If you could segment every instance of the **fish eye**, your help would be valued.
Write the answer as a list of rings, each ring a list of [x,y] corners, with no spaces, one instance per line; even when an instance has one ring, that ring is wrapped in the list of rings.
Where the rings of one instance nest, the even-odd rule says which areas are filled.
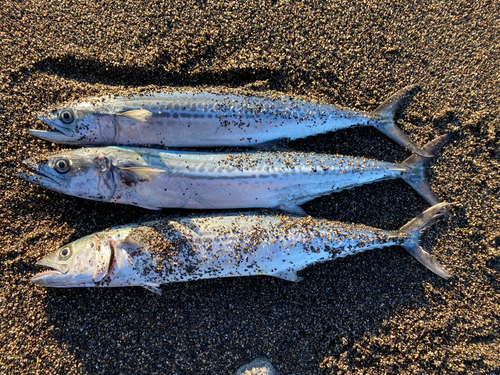
[[[69,247],[65,247],[61,249],[58,254],[58,258],[62,260],[66,260],[72,255],[72,251]]]
[[[66,173],[70,170],[71,166],[71,164],[69,160],[67,159],[58,159],[54,164],[54,168],[57,172],[62,174]]]
[[[72,111],[68,109],[65,110],[62,110],[59,114],[59,119],[64,123],[68,124],[74,121],[74,115]]]

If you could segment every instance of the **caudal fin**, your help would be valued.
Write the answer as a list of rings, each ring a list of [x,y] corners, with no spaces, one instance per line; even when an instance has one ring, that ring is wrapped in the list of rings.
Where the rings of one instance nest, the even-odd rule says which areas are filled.
[[[411,169],[412,173],[403,176],[402,178],[422,196],[429,204],[434,205],[442,202],[432,189],[424,175],[425,169],[432,157],[428,157],[415,154],[405,160],[405,161],[401,164]],[[443,147],[451,141],[456,136],[455,132],[450,134],[443,135],[433,140],[425,145],[422,150],[431,155],[435,155]]]
[[[387,99],[378,107],[372,113],[380,118],[380,123],[375,127],[395,142],[405,147],[416,154],[427,157],[433,156],[430,154],[415,143],[395,125],[394,120],[395,113],[420,90],[419,86],[415,84],[404,87]]]
[[[451,204],[447,203],[440,203],[431,207],[400,228],[400,231],[408,234],[409,238],[407,242],[402,245],[410,254],[432,272],[445,279],[451,276],[435,258],[421,247],[419,243],[420,238],[424,229],[428,227],[434,223],[436,219],[449,213]]]

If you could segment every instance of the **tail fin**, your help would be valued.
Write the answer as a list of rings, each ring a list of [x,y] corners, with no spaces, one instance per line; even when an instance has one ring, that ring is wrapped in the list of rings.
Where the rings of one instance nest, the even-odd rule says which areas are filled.
[[[424,175],[425,169],[432,157],[427,157],[415,154],[405,160],[402,164],[410,169],[413,173],[401,177],[412,187],[431,205],[435,205],[441,202],[438,196],[434,192],[429,184],[426,180]],[[450,134],[442,135],[425,145],[422,150],[430,155],[434,155],[445,145],[451,141],[456,136],[455,132]]]
[[[447,203],[440,203],[431,207],[400,228],[400,231],[409,234],[409,239],[407,243],[401,245],[416,259],[432,272],[445,279],[452,276],[439,263],[433,256],[425,251],[419,244],[419,240],[424,229],[433,224],[436,219],[444,215],[449,213],[451,204]]]
[[[421,148],[415,143],[395,125],[394,120],[395,113],[421,89],[418,85],[414,84],[405,87],[400,90],[387,99],[377,108],[371,113],[379,117],[380,117],[380,124],[375,126],[384,134],[395,142],[405,147],[414,153],[425,157],[429,157],[433,156]]]

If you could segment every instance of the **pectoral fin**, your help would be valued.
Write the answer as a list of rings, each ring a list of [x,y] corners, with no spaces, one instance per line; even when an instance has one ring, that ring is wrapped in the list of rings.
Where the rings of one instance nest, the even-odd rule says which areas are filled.
[[[139,110],[132,110],[116,114],[117,116],[121,116],[129,118],[135,120],[139,122],[147,122],[148,117],[152,116],[152,113],[147,110],[141,109]]]
[[[152,181],[154,176],[158,174],[165,173],[165,170],[148,167],[118,167],[119,173],[125,185],[129,186],[133,186],[139,182],[148,181]]]

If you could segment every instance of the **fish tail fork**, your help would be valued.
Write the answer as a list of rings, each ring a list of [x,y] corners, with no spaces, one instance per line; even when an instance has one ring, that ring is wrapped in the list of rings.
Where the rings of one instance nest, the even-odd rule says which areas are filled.
[[[434,205],[442,202],[432,189],[424,175],[425,168],[433,157],[427,157],[415,154],[405,160],[402,164],[410,169],[411,173],[402,176],[402,178],[424,198],[429,204]],[[456,134],[449,134],[443,135],[426,144],[423,148],[424,152],[434,155],[454,138]]]
[[[445,279],[451,277],[451,274],[446,271],[443,267],[432,255],[428,253],[420,246],[419,241],[424,229],[428,227],[434,223],[436,219],[449,213],[452,204],[446,203],[440,203],[431,207],[400,228],[400,231],[409,235],[407,242],[401,245],[403,247],[416,259],[432,272]]]
[[[420,87],[415,84],[404,87],[387,99],[377,108],[371,113],[381,119],[375,127],[395,142],[415,153],[422,156],[431,157],[432,155],[424,149],[419,146],[415,143],[395,125],[394,118],[396,114],[401,108],[407,102],[420,91]]]

